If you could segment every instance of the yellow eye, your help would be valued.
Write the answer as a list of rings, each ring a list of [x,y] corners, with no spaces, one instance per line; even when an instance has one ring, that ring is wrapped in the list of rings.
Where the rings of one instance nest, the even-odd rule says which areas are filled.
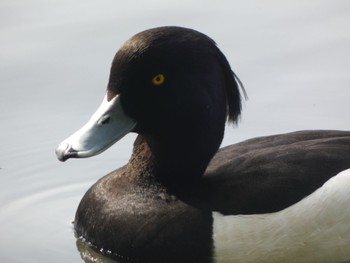
[[[165,80],[165,76],[162,74],[157,74],[157,75],[153,77],[152,82],[153,85],[158,86],[163,84]]]

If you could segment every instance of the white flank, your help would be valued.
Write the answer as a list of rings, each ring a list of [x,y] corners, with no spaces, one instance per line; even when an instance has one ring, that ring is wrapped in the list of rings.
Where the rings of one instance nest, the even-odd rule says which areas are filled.
[[[224,216],[215,212],[214,222],[215,262],[246,263],[258,262],[263,263],[285,262],[310,263],[338,263],[350,262],[350,168],[340,173],[328,181],[320,188],[309,196],[294,205],[279,212],[259,215]]]

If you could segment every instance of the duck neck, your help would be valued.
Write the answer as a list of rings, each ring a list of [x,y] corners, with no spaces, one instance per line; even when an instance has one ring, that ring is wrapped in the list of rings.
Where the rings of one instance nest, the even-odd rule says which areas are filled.
[[[166,186],[182,187],[198,183],[202,176],[209,162],[216,152],[221,141],[217,143],[203,143],[200,139],[196,138],[182,140],[174,139],[168,140],[156,139],[151,136],[145,136],[139,135],[135,141],[134,146],[133,153],[129,163],[138,176],[148,176],[152,177]]]

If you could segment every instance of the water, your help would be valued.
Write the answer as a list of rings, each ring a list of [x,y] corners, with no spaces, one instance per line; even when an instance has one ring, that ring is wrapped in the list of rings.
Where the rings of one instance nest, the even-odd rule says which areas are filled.
[[[83,244],[76,242],[71,224],[75,211],[82,196],[92,183],[105,174],[127,162],[135,135],[129,135],[105,153],[91,159],[71,160],[62,164],[55,157],[54,150],[58,143],[77,129],[87,120],[101,102],[107,82],[110,64],[115,52],[127,38],[143,29],[164,25],[179,25],[198,29],[215,39],[246,87],[250,99],[245,104],[242,120],[238,128],[228,127],[223,146],[256,136],[286,132],[303,129],[338,129],[349,130],[350,94],[350,35],[347,28],[350,23],[350,4],[347,0],[279,1],[270,0],[222,1],[218,4],[211,1],[153,1],[118,2],[114,1],[67,1],[19,0],[13,1],[5,0],[0,3],[0,57],[0,116],[1,124],[0,179],[0,262],[83,262],[78,250]],[[104,262],[92,255],[90,259],[96,262]]]

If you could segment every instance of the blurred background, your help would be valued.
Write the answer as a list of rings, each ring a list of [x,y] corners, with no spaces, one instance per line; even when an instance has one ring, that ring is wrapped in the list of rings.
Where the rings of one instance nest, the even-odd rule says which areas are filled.
[[[76,160],[60,163],[54,153],[56,145],[84,124],[102,101],[108,80],[110,64],[116,51],[129,37],[145,29],[167,25],[185,26],[203,32],[215,40],[244,84],[249,98],[244,104],[242,119],[237,127],[227,126],[223,146],[253,137],[309,129],[333,129],[350,130],[350,94],[350,2],[346,0],[243,0],[199,1],[189,0],[163,1],[69,0],[1,0],[0,7],[0,224],[0,262],[82,262],[76,247],[72,226],[75,211],[82,196],[94,181],[128,161],[135,135],[129,135],[101,155],[90,159]]]

